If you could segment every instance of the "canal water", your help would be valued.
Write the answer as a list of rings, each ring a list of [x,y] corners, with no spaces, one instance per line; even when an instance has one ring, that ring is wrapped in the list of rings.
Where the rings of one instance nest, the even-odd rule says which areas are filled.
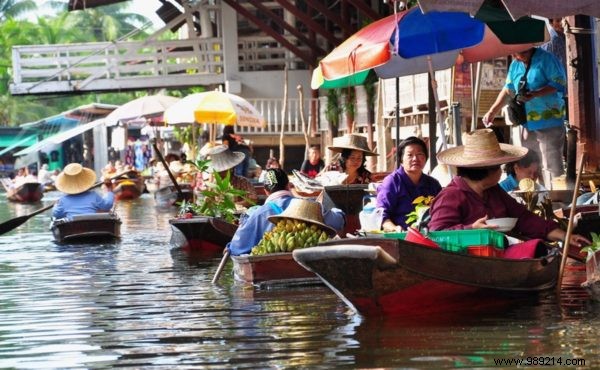
[[[226,269],[218,286],[210,284],[219,260],[194,261],[169,244],[170,232],[168,221],[175,211],[155,208],[152,197],[147,194],[135,201],[118,203],[116,210],[123,220],[122,241],[110,244],[88,245],[59,245],[54,243],[48,228],[49,212],[35,217],[14,231],[0,236],[0,369],[111,368],[159,369],[226,368],[400,368],[423,369],[462,368],[514,368],[514,365],[495,366],[494,359],[543,361],[547,368],[600,368],[600,308],[575,294],[573,299],[557,299],[552,292],[512,306],[475,315],[451,313],[434,317],[400,317],[385,319],[364,318],[348,310],[325,286],[262,290],[232,282],[230,264]],[[0,193],[0,222],[28,213],[55,200],[51,192],[40,205],[10,204]],[[579,366],[565,366],[567,359]]]

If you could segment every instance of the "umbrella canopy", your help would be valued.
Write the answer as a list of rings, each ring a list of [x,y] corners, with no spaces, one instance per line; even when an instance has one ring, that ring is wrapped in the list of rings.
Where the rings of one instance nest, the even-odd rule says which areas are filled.
[[[264,127],[266,122],[260,112],[250,103],[246,100],[236,95],[218,91],[205,92],[192,94],[185,97],[165,111],[164,116],[165,122],[171,124],[194,123],[192,122],[231,125],[236,125],[244,127]]]
[[[463,11],[472,14],[476,14],[484,3],[504,5],[511,17],[515,20],[527,15],[536,15],[551,18],[557,18],[579,14],[600,17],[600,7],[597,0],[492,0],[419,0],[419,5],[423,12],[436,11]]]
[[[462,12],[430,12],[426,14],[421,13],[417,7],[404,12],[383,18],[363,28],[349,38],[324,58],[313,76],[312,87],[340,87],[362,84],[373,68],[382,79],[426,72],[430,67],[436,70],[449,68],[456,62],[458,53],[462,51],[462,61],[470,62],[494,58],[530,48],[534,42],[542,42],[550,39],[544,21],[527,18],[514,23],[503,9],[488,8],[483,12],[493,27]],[[519,32],[498,31],[500,24],[510,25]],[[531,31],[526,32],[522,30],[524,24],[531,26]],[[324,86],[327,81],[336,81]]]
[[[169,107],[181,99],[178,98],[159,94],[157,95],[149,95],[134,99],[122,105],[106,116],[105,120],[107,125],[110,126],[116,125],[119,121],[123,122],[137,120],[144,118],[161,114]]]

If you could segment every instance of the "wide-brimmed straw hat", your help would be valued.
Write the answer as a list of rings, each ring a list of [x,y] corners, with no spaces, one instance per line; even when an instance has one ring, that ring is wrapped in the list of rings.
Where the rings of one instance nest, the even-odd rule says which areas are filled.
[[[486,167],[498,165],[519,160],[526,155],[529,149],[526,148],[498,142],[496,135],[492,129],[480,129],[464,134],[463,139],[464,145],[448,149],[441,152],[437,155],[438,161],[444,164],[460,167]]]
[[[89,189],[96,181],[96,173],[90,169],[84,167],[80,164],[76,163],[72,163],[67,165],[61,173],[57,177],[55,184],[56,188],[60,191],[67,194],[79,194]]]
[[[335,152],[340,152],[345,149],[356,150],[364,152],[364,155],[373,156],[379,155],[368,148],[367,138],[361,135],[353,134],[347,134],[340,137],[333,138],[333,144],[327,148]]]
[[[333,236],[337,233],[335,229],[325,224],[324,221],[321,209],[321,204],[315,201],[306,199],[293,199],[285,210],[281,214],[277,215],[269,216],[268,220],[276,225],[281,219],[291,219],[298,220],[317,225],[320,228],[326,232],[329,236]]]
[[[242,162],[245,157],[244,153],[238,152],[234,152],[228,149],[227,145],[218,145],[208,150],[208,156],[210,160],[210,164],[213,169],[218,172],[222,172],[230,169],[236,166]]]

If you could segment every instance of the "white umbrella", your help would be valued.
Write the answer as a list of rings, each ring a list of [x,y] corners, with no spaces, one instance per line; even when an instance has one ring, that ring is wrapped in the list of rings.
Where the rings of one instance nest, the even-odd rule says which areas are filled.
[[[181,99],[178,98],[160,94],[156,95],[148,95],[130,101],[122,105],[109,114],[105,119],[107,126],[114,126],[120,121],[124,122],[161,114],[168,108]]]

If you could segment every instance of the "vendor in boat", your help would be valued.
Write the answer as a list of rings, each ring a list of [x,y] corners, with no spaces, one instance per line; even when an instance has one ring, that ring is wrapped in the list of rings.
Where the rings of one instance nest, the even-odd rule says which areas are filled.
[[[256,203],[258,199],[258,195],[252,183],[246,177],[235,175],[233,171],[245,158],[244,153],[230,151],[226,145],[218,145],[208,150],[208,158],[210,161],[210,166],[214,172],[217,172],[221,178],[225,178],[229,172],[230,176],[230,184],[236,189],[246,192],[245,199],[239,199],[238,202],[241,206],[247,207]],[[215,181],[211,179],[208,182]]]
[[[227,248],[232,255],[236,255],[249,254],[253,246],[257,245],[265,233],[273,228],[274,224],[269,221],[267,217],[281,214],[290,204],[294,198],[292,194],[289,190],[289,180],[287,175],[282,169],[274,168],[263,171],[266,173],[265,177],[264,186],[265,190],[268,194],[264,204],[258,207],[254,208],[245,221],[242,221]],[[342,230],[344,226],[344,214],[340,209],[335,208],[323,212],[323,218],[328,226],[338,231]],[[303,200],[309,202],[315,201]]]
[[[442,188],[440,184],[435,178],[423,173],[423,169],[428,159],[428,152],[426,143],[422,140],[413,136],[402,141],[397,148],[401,157],[401,164],[399,168],[385,177],[382,183],[377,189],[377,199],[376,206],[383,208],[383,216],[382,229],[386,232],[393,232],[406,230],[408,226],[406,223],[407,215],[416,209],[413,201],[420,196],[436,196]]]
[[[69,163],[58,176],[54,184],[58,190],[66,194],[59,199],[54,206],[52,214],[53,218],[57,219],[64,218],[71,219],[73,215],[87,214],[101,212],[107,212],[112,209],[114,202],[114,196],[110,181],[106,181],[102,186],[105,194],[101,196],[96,192],[90,189],[96,181],[96,173],[90,169],[84,167],[78,163]]]
[[[437,157],[441,163],[457,167],[457,174],[448,186],[437,195],[430,208],[431,219],[428,224],[430,230],[489,229],[498,228],[485,222],[490,218],[513,217],[518,219],[514,231],[527,237],[558,241],[564,240],[566,234],[556,222],[544,219],[527,210],[525,206],[520,204],[498,185],[501,174],[500,164],[516,161],[525,156],[528,149],[498,142],[492,129],[481,129],[463,135],[464,145],[448,149],[439,153]],[[568,243],[578,247],[591,243],[581,235],[573,234]]]
[[[337,171],[345,173],[347,176],[342,184],[367,184],[371,182],[371,173],[365,168],[366,156],[374,156],[378,155],[369,149],[366,137],[356,134],[347,134],[333,139],[333,145],[329,146],[328,149],[339,154],[337,159],[326,166],[324,171]]]
[[[507,177],[499,183],[500,187],[507,192],[519,190],[519,184],[521,180],[528,178],[535,182],[535,190],[540,191],[546,190],[541,184],[537,183],[540,172],[540,160],[538,155],[534,150],[529,150],[525,156],[517,161],[507,163],[504,167],[504,171],[507,175]]]

